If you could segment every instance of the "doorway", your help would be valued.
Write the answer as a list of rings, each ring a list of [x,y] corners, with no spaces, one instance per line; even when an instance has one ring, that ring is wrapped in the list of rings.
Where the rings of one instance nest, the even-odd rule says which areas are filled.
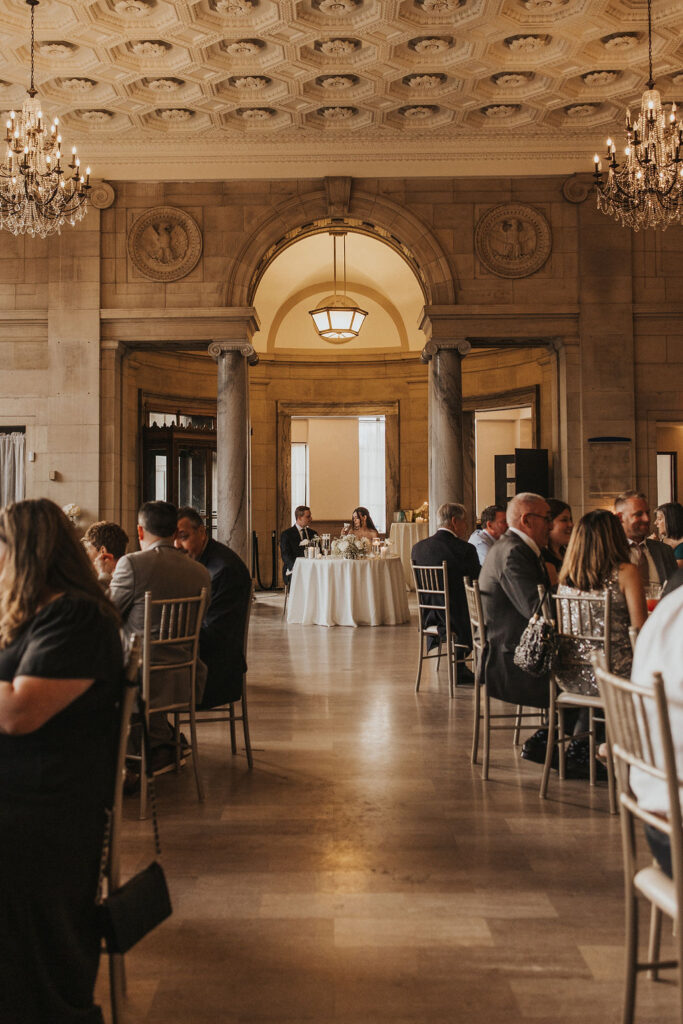
[[[683,456],[683,423],[677,422],[658,422],[656,426],[657,478],[657,505],[679,501],[679,469],[682,464]]]
[[[474,418],[475,438],[475,500],[477,512],[496,502],[496,480],[495,475],[496,457],[507,456],[514,456],[515,449],[529,449],[533,447],[533,418],[531,405],[502,408],[490,410],[475,410]]]

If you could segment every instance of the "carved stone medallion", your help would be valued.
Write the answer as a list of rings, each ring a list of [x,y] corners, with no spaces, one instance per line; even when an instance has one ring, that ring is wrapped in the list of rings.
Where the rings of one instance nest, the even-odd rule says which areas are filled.
[[[186,212],[175,207],[163,206],[146,211],[133,223],[128,236],[128,251],[133,264],[144,276],[157,281],[175,281],[187,276],[199,261],[202,249],[202,236],[197,222]]]
[[[521,278],[529,276],[539,270],[547,260],[552,250],[552,238],[550,226],[543,214],[531,207],[519,204],[503,204],[489,210],[478,221],[475,231],[475,249],[480,260],[486,269],[497,276],[508,278]]]

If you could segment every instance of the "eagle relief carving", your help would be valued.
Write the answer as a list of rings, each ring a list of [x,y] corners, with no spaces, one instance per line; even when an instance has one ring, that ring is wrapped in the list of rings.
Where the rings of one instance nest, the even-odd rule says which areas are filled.
[[[478,221],[475,231],[475,248],[480,261],[487,270],[500,277],[519,278],[529,276],[539,270],[546,262],[551,252],[552,240],[550,225],[543,214],[535,208],[519,204],[503,204],[487,211]]]
[[[135,220],[129,232],[128,251],[134,266],[145,276],[156,281],[174,281],[185,277],[196,265],[201,255],[202,243],[201,231],[195,220],[185,211],[172,207],[157,207],[147,211]]]

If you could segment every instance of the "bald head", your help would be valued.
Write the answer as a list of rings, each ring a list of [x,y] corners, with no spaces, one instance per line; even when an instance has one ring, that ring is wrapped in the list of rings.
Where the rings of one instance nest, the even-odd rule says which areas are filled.
[[[506,516],[508,525],[528,535],[541,549],[547,545],[551,520],[549,503],[540,495],[530,492],[521,492],[513,497],[508,505]]]

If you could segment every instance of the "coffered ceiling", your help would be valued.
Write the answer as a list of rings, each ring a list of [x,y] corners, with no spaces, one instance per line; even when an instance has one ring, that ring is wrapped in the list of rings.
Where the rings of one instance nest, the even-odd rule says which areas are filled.
[[[209,178],[315,176],[324,174],[477,175],[559,173],[590,169],[592,152],[620,125],[625,105],[637,105],[647,77],[646,1],[638,0],[304,0],[42,0],[36,11],[36,77],[46,115],[60,115],[66,142],[75,141],[97,176],[108,178]],[[29,75],[29,10],[24,0],[0,0],[0,108],[21,105]],[[655,77],[666,101],[683,97],[683,0],[653,0]]]

